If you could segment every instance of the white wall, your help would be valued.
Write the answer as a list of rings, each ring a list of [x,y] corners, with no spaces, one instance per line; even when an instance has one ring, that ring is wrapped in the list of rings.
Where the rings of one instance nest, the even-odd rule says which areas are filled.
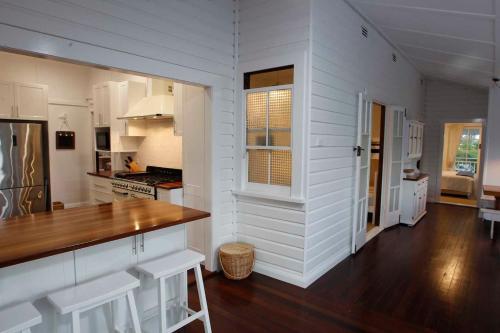
[[[47,0],[29,1],[8,0],[0,2],[0,46],[17,49],[99,65],[200,84],[211,87],[210,139],[212,143],[211,159],[207,168],[210,181],[211,200],[208,204],[212,212],[213,254],[220,243],[234,239],[232,184],[234,179],[234,92],[235,4],[232,0],[192,0],[188,1],[128,0],[117,2],[98,0],[68,0],[55,2]],[[209,263],[215,263],[215,256],[208,258]]]
[[[139,147],[139,151],[136,155],[137,162],[144,168],[149,165],[170,168],[175,168],[182,169],[182,136],[174,136],[174,128],[172,119],[163,119],[161,120],[148,120],[147,123],[146,137]]]
[[[488,90],[486,89],[462,85],[446,81],[436,80],[426,80],[425,84],[424,105],[425,112],[424,117],[425,126],[424,129],[424,138],[423,153],[421,163],[421,171],[429,174],[428,193],[428,201],[438,201],[440,193],[438,182],[441,172],[440,167],[440,163],[442,159],[442,146],[445,122],[469,122],[475,119],[486,119],[488,112]]]
[[[483,181],[483,184],[494,185],[500,186],[500,107],[500,89],[496,87],[490,87],[489,92],[488,112],[487,119],[486,148],[485,165]]]
[[[79,205],[88,201],[88,182],[86,176],[87,171],[92,170],[91,139],[91,125],[90,114],[87,107],[55,104],[62,102],[67,104],[86,105],[86,99],[88,92],[89,69],[81,66],[3,52],[0,52],[0,80],[45,84],[48,85],[49,112],[49,143],[51,186],[52,201],[62,201],[68,206]],[[55,132],[61,128],[61,123],[58,117],[63,114],[67,114],[70,130],[76,131],[76,150],[55,150]],[[62,130],[68,130],[65,126]]]
[[[306,229],[304,280],[307,285],[349,255],[351,246],[354,160],[352,149],[355,143],[357,108],[356,94],[366,89],[368,97],[387,105],[394,104],[403,106],[407,108],[409,118],[418,119],[422,118],[421,97],[421,78],[419,73],[361,17],[343,1],[316,0],[312,1],[312,39],[311,120],[308,199]],[[368,27],[368,39],[361,35],[361,25]],[[392,61],[392,52],[397,54],[397,62]]]
[[[256,257],[255,271],[292,283],[302,285],[304,262],[305,206],[301,204],[297,205],[271,200],[257,200],[239,195],[236,198],[237,227],[237,239],[255,245]],[[309,41],[310,5],[309,1],[299,0],[241,0],[239,11],[239,51],[238,55],[240,68],[249,68],[256,66],[253,70],[290,65],[285,59],[291,56],[303,57],[309,51]],[[296,88],[305,92],[307,88],[303,86],[304,82],[296,82]],[[307,64],[301,64],[302,68],[295,68],[295,75],[299,71],[305,72]],[[241,77],[236,80],[242,84]],[[299,108],[299,112],[304,112],[303,108]],[[239,164],[241,156],[237,155]],[[238,119],[242,119],[240,113]],[[240,86],[239,91],[244,87]],[[270,63],[274,65],[264,65]]]

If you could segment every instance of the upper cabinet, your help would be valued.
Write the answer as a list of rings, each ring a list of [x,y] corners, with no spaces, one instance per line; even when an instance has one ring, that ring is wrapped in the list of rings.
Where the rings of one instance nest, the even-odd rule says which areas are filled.
[[[25,83],[4,82],[0,82],[0,118],[7,119],[36,120],[48,120],[48,87],[45,85]]]
[[[130,81],[126,81],[118,83],[118,117],[121,117],[127,114],[130,109],[146,96],[146,87],[145,83]],[[123,119],[117,119],[117,130],[121,136],[145,136],[146,132],[144,122],[143,120]]]
[[[174,135],[179,136],[183,136],[183,117],[182,113],[183,109],[183,84],[177,83],[174,82],[173,86],[174,98]]]
[[[406,148],[406,155],[408,160],[413,159],[419,159],[422,157],[423,143],[424,124],[420,122],[412,120],[408,120],[406,128],[407,129],[406,140],[407,141]]]
[[[113,94],[112,90],[115,86],[114,82],[104,82],[93,86],[93,100],[94,122],[95,127],[108,127],[112,124],[110,123],[111,117],[111,105],[112,107],[111,99],[114,94]]]

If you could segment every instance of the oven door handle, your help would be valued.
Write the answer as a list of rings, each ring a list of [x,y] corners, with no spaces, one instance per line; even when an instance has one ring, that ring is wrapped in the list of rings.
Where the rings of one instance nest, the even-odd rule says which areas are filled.
[[[123,196],[128,196],[128,192],[121,192],[113,189],[112,192]]]

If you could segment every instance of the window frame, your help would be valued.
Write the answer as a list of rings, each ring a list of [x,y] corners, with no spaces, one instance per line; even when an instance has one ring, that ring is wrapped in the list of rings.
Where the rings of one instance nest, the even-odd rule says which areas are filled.
[[[307,93],[309,79],[307,68],[308,53],[298,50],[289,54],[269,57],[240,63],[238,68],[237,85],[237,105],[239,105],[235,118],[236,124],[235,130],[238,146],[235,153],[236,161],[236,182],[233,194],[239,196],[286,202],[295,205],[302,205],[305,201],[305,193],[307,177],[307,148],[309,139],[308,135],[309,131],[307,106],[311,106]],[[290,66],[294,67],[293,91],[292,98],[292,123],[291,132],[292,172],[291,185],[284,190],[283,186],[275,185],[248,183],[248,178],[246,142],[246,92],[255,89],[244,89],[244,73],[263,71],[275,68]],[[273,90],[280,86],[264,87]]]
[[[291,196],[291,186],[256,183],[248,181],[248,149],[252,150],[281,151],[285,150],[290,151],[292,160],[291,183],[293,183],[293,141],[294,135],[293,131],[294,125],[293,117],[294,109],[294,84],[288,84],[286,85],[282,85],[263,87],[243,90],[243,98],[244,102],[243,111],[243,116],[242,121],[244,125],[244,130],[242,134],[242,140],[245,147],[244,158],[246,161],[243,175],[247,190],[254,192],[266,192],[270,191],[272,194],[282,196]],[[290,134],[290,146],[271,146],[266,142],[266,146],[252,146],[247,144],[247,95],[253,93],[277,91],[278,90],[291,90],[291,98],[292,104]],[[269,102],[268,100],[267,108],[266,135],[267,141],[269,140],[269,134],[270,130],[269,125]],[[271,162],[269,159],[269,178],[270,176],[270,166]]]

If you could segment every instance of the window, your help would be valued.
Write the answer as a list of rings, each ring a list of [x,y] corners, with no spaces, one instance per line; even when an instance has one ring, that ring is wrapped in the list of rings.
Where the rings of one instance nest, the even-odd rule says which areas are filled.
[[[293,94],[293,66],[250,73],[245,73],[245,92],[246,136],[247,178],[248,184],[255,184],[290,187],[292,182],[292,126]]]
[[[481,134],[481,128],[475,127],[464,127],[461,137],[460,142],[457,149],[455,161],[455,168],[458,172],[462,170],[471,171],[477,174],[478,168],[478,162],[480,146]]]

